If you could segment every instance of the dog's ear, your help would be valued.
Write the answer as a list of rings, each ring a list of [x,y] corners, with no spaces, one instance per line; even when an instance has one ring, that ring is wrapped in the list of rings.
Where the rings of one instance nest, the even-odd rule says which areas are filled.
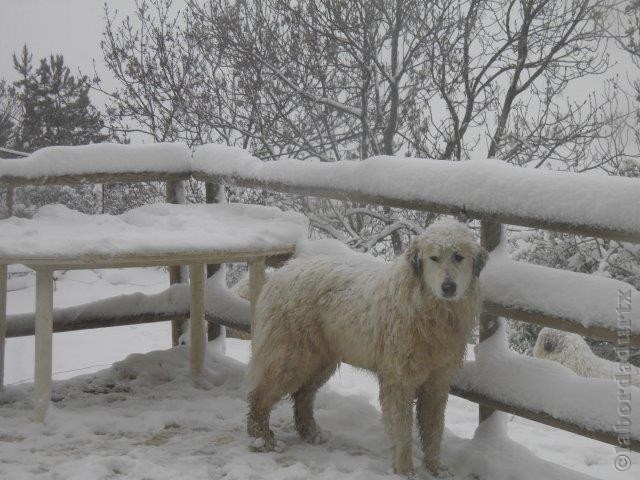
[[[417,278],[421,278],[423,270],[422,261],[419,255],[418,249],[415,245],[411,245],[409,249],[407,250],[406,255],[409,263],[411,267],[414,274]]]
[[[474,259],[473,266],[473,274],[478,277],[485,266],[488,259],[488,253],[486,249],[481,246]]]

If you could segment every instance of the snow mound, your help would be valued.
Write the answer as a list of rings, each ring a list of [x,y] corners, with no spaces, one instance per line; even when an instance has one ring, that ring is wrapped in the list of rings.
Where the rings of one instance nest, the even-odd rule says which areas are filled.
[[[400,478],[389,473],[388,445],[379,412],[371,406],[366,396],[345,396],[323,389],[315,402],[319,424],[333,434],[322,446],[302,443],[296,436],[289,402],[280,402],[272,416],[272,428],[287,447],[280,453],[250,453],[245,432],[246,394],[243,364],[209,351],[205,372],[208,386],[195,388],[190,379],[187,347],[176,347],[169,350],[132,355],[101,372],[54,383],[54,401],[45,426],[29,423],[31,385],[12,387],[0,397],[0,479],[58,478],[81,480],[89,478],[115,478],[167,480],[177,478],[210,479],[350,479],[371,480]],[[443,448],[443,458],[458,479],[476,478],[538,480],[542,471],[547,479],[570,480],[588,478],[537,458],[525,448],[513,443],[501,433],[484,428],[470,441],[446,433]],[[418,436],[414,440],[416,465],[420,461]],[[419,478],[430,478],[422,468],[418,468]],[[482,473],[482,477],[469,476],[469,472]]]

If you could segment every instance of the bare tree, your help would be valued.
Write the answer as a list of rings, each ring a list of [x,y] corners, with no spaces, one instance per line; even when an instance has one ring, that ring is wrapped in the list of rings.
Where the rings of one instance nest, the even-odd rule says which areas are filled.
[[[326,162],[361,159],[374,155],[407,155],[454,159],[467,158],[469,151],[480,147],[492,155],[520,165],[542,166],[554,161],[573,169],[606,168],[614,159],[592,159],[593,142],[603,141],[613,120],[620,120],[612,107],[616,95],[591,94],[587,99],[571,100],[567,90],[575,79],[603,74],[609,63],[604,51],[606,27],[604,12],[615,0],[470,0],[460,1],[446,0],[190,0],[182,13],[168,0],[140,0],[135,21],[126,18],[119,24],[107,13],[104,48],[106,61],[122,87],[112,94],[114,119],[134,122],[128,131],[139,129],[159,140],[184,140],[193,145],[215,140],[247,148],[265,160],[287,157]],[[401,250],[409,234],[419,231],[434,217],[385,208],[342,202],[294,198],[260,192],[251,199],[304,210],[320,232],[340,239],[354,247],[388,255]]]

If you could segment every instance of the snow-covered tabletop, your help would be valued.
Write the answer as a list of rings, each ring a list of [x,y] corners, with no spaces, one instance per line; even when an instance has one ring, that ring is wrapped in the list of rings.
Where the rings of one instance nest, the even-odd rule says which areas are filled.
[[[304,216],[291,212],[284,212],[272,207],[242,204],[191,205],[153,204],[137,208],[120,215],[86,215],[59,205],[49,205],[40,209],[32,219],[12,218],[0,221],[0,263],[14,263],[60,265],[124,264],[135,260],[145,264],[164,263],[177,264],[212,257],[236,254],[243,260],[250,257],[292,252],[296,241],[307,236],[308,224]]]
[[[51,396],[54,268],[102,268],[116,266],[189,265],[191,374],[197,384],[202,374],[206,341],[205,333],[205,264],[244,261],[249,262],[251,306],[255,306],[265,275],[265,257],[293,252],[296,241],[306,238],[309,224],[304,216],[270,207],[240,204],[194,205],[154,204],[137,208],[120,215],[86,215],[59,205],[44,206],[32,219],[9,218],[0,222],[0,353],[4,343],[5,311],[7,264],[24,263],[36,269],[34,419],[43,423]],[[2,383],[3,362],[0,355],[0,387]]]

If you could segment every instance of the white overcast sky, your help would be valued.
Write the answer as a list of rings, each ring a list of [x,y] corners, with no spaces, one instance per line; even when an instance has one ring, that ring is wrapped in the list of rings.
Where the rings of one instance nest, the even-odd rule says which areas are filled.
[[[12,60],[12,54],[21,50],[25,43],[32,52],[35,62],[51,53],[60,53],[64,55],[66,63],[75,73],[79,67],[84,73],[91,74],[93,70],[93,58],[96,61],[99,73],[103,76],[102,55],[99,47],[104,24],[103,15],[104,0],[0,0],[0,77],[12,81],[15,77]],[[134,0],[108,0],[109,9],[117,9],[122,13],[134,11]]]
[[[116,86],[102,64],[102,55],[99,46],[104,23],[104,0],[0,0],[0,77],[11,81],[16,77],[12,63],[12,53],[20,51],[23,45],[27,44],[34,56],[34,62],[51,53],[62,53],[68,66],[76,73],[78,68],[88,75],[93,73],[93,59],[96,60],[97,69],[107,88]],[[582,79],[572,89],[572,96],[580,96],[587,92],[599,89],[604,78],[617,74],[638,77],[638,70],[630,64],[628,57],[617,48],[611,48],[610,53],[617,63],[605,77]],[[135,7],[135,0],[107,0],[110,10],[118,9],[120,15],[132,13]]]

